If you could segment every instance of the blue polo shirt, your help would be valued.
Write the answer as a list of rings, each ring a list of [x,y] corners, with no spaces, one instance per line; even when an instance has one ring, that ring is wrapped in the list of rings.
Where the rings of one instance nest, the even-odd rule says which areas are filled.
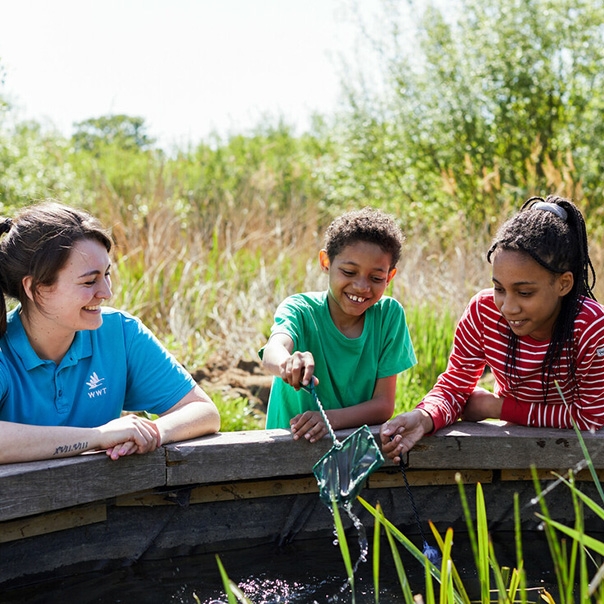
[[[102,309],[103,323],[97,330],[76,331],[74,341],[58,366],[54,361],[40,359],[29,343],[17,308],[8,313],[7,333],[0,339],[0,420],[37,425],[57,425],[81,427],[94,427],[102,425],[120,416],[122,411],[146,411],[159,415],[168,410],[196,386],[194,380],[141,321],[125,312],[106,307]]]

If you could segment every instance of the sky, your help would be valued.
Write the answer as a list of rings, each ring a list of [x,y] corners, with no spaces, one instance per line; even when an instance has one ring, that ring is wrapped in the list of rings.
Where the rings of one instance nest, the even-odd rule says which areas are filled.
[[[70,136],[73,123],[113,113],[144,117],[148,131],[164,148],[198,143],[214,130],[222,135],[247,131],[267,116],[282,117],[300,132],[308,127],[313,111],[330,114],[339,106],[342,57],[353,60],[360,30],[354,22],[349,0],[0,0],[0,65],[4,71],[4,84],[0,86],[0,94],[11,102],[17,119],[33,119]],[[379,0],[357,0],[367,15],[377,15]]]

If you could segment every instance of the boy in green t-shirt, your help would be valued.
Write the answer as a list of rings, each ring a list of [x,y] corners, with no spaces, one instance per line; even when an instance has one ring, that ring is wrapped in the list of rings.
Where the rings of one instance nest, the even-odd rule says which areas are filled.
[[[294,440],[303,437],[314,443],[327,434],[328,430],[312,397],[302,386],[307,386],[312,379],[333,430],[380,424],[388,420],[393,415],[397,374],[414,365],[416,360],[403,309],[399,302],[383,294],[395,274],[404,236],[392,217],[378,210],[365,208],[344,214],[333,221],[326,231],[324,248],[318,253],[321,270],[329,276],[328,291],[296,294],[287,298],[278,306],[268,342],[259,352],[264,368],[274,375],[268,406],[266,428],[291,428]]]

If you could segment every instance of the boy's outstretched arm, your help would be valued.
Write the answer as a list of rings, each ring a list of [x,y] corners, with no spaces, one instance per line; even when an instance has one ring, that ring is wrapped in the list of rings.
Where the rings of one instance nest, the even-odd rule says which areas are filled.
[[[293,351],[294,344],[292,338],[288,335],[284,333],[277,333],[272,335],[264,349],[262,364],[264,368],[272,374],[281,378],[287,383],[298,390],[303,386],[307,386],[312,378],[315,367],[314,358],[311,352]]]
[[[343,408],[326,410],[326,415],[331,425],[334,430],[359,427],[365,424],[370,425],[380,424],[391,417],[394,409],[397,374],[387,377],[378,379],[371,399],[358,404]],[[302,437],[314,443],[326,435],[328,431],[319,412],[315,411],[307,411],[291,419],[291,427],[293,436],[296,440]]]

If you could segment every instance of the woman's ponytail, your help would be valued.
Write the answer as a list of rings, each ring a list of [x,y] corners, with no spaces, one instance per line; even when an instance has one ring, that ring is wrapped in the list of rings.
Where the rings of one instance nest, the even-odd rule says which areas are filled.
[[[5,334],[7,327],[7,313],[5,295],[5,276],[2,269],[6,266],[5,262],[0,261],[0,338]],[[0,235],[3,235],[9,232],[12,226],[13,222],[11,218],[2,218],[0,221]],[[2,252],[0,251],[0,258],[2,257]],[[0,249],[2,249],[0,243]]]

